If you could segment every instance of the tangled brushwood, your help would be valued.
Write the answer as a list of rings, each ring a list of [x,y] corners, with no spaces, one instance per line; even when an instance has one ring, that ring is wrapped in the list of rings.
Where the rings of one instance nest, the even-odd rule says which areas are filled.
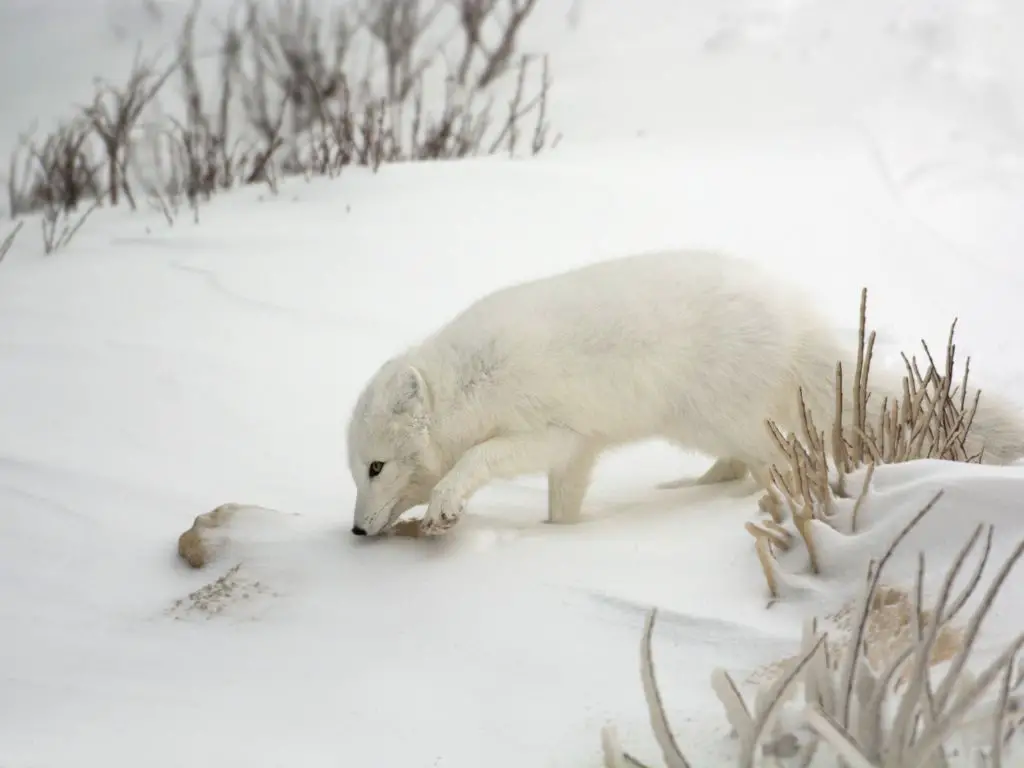
[[[877,564],[869,564],[865,591],[858,603],[857,618],[838,653],[813,620],[806,625],[800,655],[785,661],[779,677],[760,688],[752,705],[745,701],[733,679],[722,668],[713,671],[712,686],[739,741],[738,767],[751,768],[756,765],[797,766],[832,765],[854,768],[948,768],[955,754],[971,766],[1008,766],[1013,737],[1024,721],[1024,697],[1019,693],[1024,676],[1015,663],[1024,641],[1022,633],[980,671],[973,673],[966,666],[983,622],[1006,579],[1024,551],[1022,539],[980,596],[976,595],[992,544],[993,528],[979,525],[950,565],[933,606],[924,609],[924,558],[921,554],[911,603],[911,641],[880,658],[872,656],[866,637],[870,617],[885,600],[879,584],[882,573],[897,546],[939,500],[941,492],[906,525]],[[691,765],[674,738],[659,692],[651,646],[657,611],[649,612],[641,645],[641,677],[653,733],[667,768],[687,768]],[[934,682],[935,649],[943,631],[959,616],[972,597],[979,597],[940,682]],[[645,764],[622,750],[614,726],[607,726],[601,734],[605,768],[646,768]],[[984,541],[979,562],[958,594],[952,587],[978,542]],[[948,744],[955,735],[976,746],[955,752]]]
[[[120,83],[99,82],[92,101],[42,139],[26,136],[10,160],[8,193],[11,217],[42,211],[48,252],[66,243],[61,234],[74,233],[94,205],[152,206],[172,225],[183,207],[198,215],[198,206],[219,191],[246,184],[263,184],[273,191],[284,176],[338,176],[346,166],[365,166],[376,170],[384,163],[452,158],[499,153],[537,153],[553,143],[546,111],[551,80],[546,57],[517,54],[520,33],[538,0],[435,0],[356,0],[339,3],[329,17],[313,10],[313,0],[279,0],[267,9],[261,0],[244,0],[217,29],[214,50],[206,51],[197,29],[200,5],[196,4],[183,22],[172,61],[166,64],[137,55],[128,76]],[[160,99],[176,83],[177,97],[170,109]]]
[[[869,423],[867,404],[870,396],[869,375],[876,334],[865,335],[867,290],[863,288],[861,296],[857,359],[852,389],[854,425],[843,425],[844,373],[839,363],[835,374],[836,401],[831,432],[820,431],[805,404],[802,391],[798,394],[802,420],[802,435],[784,435],[773,421],[765,423],[788,464],[782,469],[771,467],[771,483],[759,504],[763,518],[745,525],[755,540],[755,550],[772,597],[780,597],[776,555],[801,545],[805,548],[811,572],[817,574],[823,567],[814,537],[815,524],[824,524],[841,533],[852,534],[858,530],[858,517],[869,490],[875,466],[926,458],[966,462],[980,462],[981,455],[968,455],[965,444],[980,397],[980,391],[968,402],[969,357],[959,383],[954,382],[955,352],[954,337],[956,322],[951,325],[944,364],[938,366],[925,342],[921,341],[928,364],[923,374],[916,358],[904,358],[903,397],[883,402],[877,423]],[[850,474],[864,467],[860,487],[850,488]]]

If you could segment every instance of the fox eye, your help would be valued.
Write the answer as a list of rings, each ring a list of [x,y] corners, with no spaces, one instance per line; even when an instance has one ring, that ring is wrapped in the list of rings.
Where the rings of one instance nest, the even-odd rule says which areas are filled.
[[[373,478],[380,474],[383,468],[384,463],[380,461],[374,461],[369,464],[368,473],[370,478]]]

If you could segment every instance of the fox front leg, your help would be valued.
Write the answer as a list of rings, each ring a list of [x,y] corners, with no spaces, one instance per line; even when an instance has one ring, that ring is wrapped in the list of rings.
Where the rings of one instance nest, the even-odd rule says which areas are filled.
[[[432,492],[427,511],[420,523],[420,529],[422,533],[431,536],[437,536],[448,532],[459,520],[462,516],[468,501],[468,496],[459,496],[452,487],[442,487],[443,481]]]
[[[501,436],[487,440],[467,450],[433,490],[427,511],[421,523],[421,531],[429,536],[447,533],[461,519],[468,501],[475,492],[495,479],[509,479],[525,474],[544,472],[565,462],[566,458],[579,450],[581,438],[567,430],[551,429],[540,433],[535,433]]]

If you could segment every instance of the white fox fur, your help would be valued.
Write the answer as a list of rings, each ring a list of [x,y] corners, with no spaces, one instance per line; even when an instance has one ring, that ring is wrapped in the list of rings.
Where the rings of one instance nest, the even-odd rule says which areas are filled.
[[[670,251],[626,256],[506,288],[480,299],[420,344],[383,364],[357,400],[348,429],[348,458],[357,491],[352,532],[373,536],[390,527],[409,507],[430,503],[423,523],[435,533],[454,524],[472,494],[493,479],[546,471],[549,489],[548,521],[576,522],[596,459],[609,447],[658,437],[717,459],[698,484],[740,479],[749,469],[762,483],[780,455],[764,424],[770,417],[785,431],[799,431],[797,389],[803,387],[806,402],[820,425],[830,425],[834,406],[834,374],[837,361],[853,374],[853,353],[842,346],[807,297],[754,264],[712,251]],[[1024,455],[1024,419],[1012,408],[987,391],[983,393],[967,447],[993,463],[1009,463]],[[902,393],[899,377],[872,374],[873,406]]]

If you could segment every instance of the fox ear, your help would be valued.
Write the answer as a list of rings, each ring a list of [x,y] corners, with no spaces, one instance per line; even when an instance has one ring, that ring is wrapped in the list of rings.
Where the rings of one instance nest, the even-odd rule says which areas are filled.
[[[416,416],[422,415],[427,409],[429,404],[429,390],[419,370],[413,366],[408,366],[398,374],[395,384],[395,396],[393,402],[393,411],[396,415],[406,413]]]

